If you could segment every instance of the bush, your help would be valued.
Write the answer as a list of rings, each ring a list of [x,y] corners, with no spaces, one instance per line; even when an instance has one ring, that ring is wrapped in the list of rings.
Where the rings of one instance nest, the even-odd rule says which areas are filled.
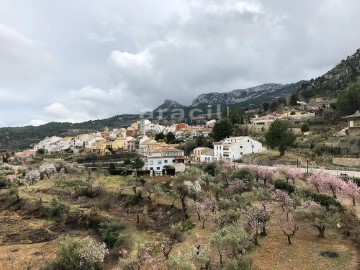
[[[50,204],[51,216],[53,218],[61,218],[65,215],[69,213],[70,209],[69,205],[66,204],[54,198],[51,202]]]
[[[106,189],[103,187],[102,186],[92,187],[89,183],[83,182],[84,184],[81,186],[77,187],[75,193],[75,197],[79,197],[84,196],[90,198],[94,198],[99,197],[106,193]]]
[[[209,162],[211,163],[206,163],[203,168],[203,172],[204,172],[212,176],[213,176],[217,175],[220,171],[220,167],[218,163],[216,162]]]
[[[117,247],[121,245],[123,241],[123,237],[120,237],[120,232],[124,230],[128,227],[126,223],[122,222],[112,221],[110,222],[105,222],[100,224],[99,229],[102,239],[105,243],[107,247],[111,249],[115,247]]]
[[[279,179],[274,182],[275,189],[278,189],[286,191],[289,194],[291,194],[295,192],[295,187],[292,185],[284,181]]]
[[[301,127],[301,131],[304,132],[306,132],[310,130],[310,127],[308,123],[303,123]]]
[[[1,177],[0,180],[0,189],[6,189],[10,187],[10,182],[5,178]]]
[[[184,241],[189,230],[190,230],[196,226],[190,221],[192,220],[186,220],[186,221],[172,225],[171,229],[170,230],[170,239],[174,241],[175,242],[182,242]]]
[[[323,194],[315,193],[308,191],[303,191],[301,195],[304,197],[311,199],[323,206],[329,209],[330,206],[332,206],[336,207],[339,211],[343,211],[344,208],[342,206],[334,197]]]
[[[250,270],[254,269],[253,266],[253,262],[251,257],[242,257],[239,259],[233,259],[228,262],[225,264],[223,269],[226,270]]]
[[[126,200],[125,207],[134,206],[138,205],[142,200],[143,198],[141,193],[139,192],[132,196],[131,195],[127,201]]]
[[[54,270],[98,270],[102,269],[102,264],[107,251],[104,245],[99,244],[89,237],[82,239],[71,239],[69,236],[60,240],[59,247],[57,252],[57,256],[54,262],[41,269]]]

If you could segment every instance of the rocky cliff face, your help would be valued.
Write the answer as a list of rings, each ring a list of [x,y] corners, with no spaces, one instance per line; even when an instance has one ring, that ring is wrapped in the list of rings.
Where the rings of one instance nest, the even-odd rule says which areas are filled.
[[[334,68],[325,74],[315,79],[310,80],[307,84],[304,84],[300,90],[301,93],[304,98],[308,98],[319,95],[323,97],[330,98],[336,97],[338,93],[347,89],[351,85],[355,83],[360,83],[360,49],[358,49],[356,53],[350,56],[343,60]]]
[[[304,82],[302,81],[294,84],[284,85],[271,83],[245,89],[239,89],[228,92],[220,93],[214,92],[206,94],[202,94],[192,101],[192,106],[197,106],[203,104],[241,104],[239,105],[257,104],[262,102],[274,100],[278,98],[283,96],[285,97],[297,91]]]

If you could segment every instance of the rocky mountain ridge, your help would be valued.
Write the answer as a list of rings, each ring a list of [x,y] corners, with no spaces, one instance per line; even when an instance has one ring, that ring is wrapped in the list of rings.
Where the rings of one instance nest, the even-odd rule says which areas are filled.
[[[296,83],[284,85],[280,84],[270,83],[257,86],[245,89],[239,89],[233,90],[229,92],[221,92],[223,93],[214,92],[206,94],[202,94],[193,100],[192,106],[197,106],[203,104],[213,105],[216,104],[241,105],[257,104],[263,102],[267,101],[274,100],[280,97],[285,97],[290,95],[298,90],[306,81],[301,81]]]
[[[303,84],[299,90],[301,94],[305,99],[310,98],[315,96],[319,96],[324,97],[329,99],[336,98],[341,91],[347,90],[349,86],[355,83],[360,83],[360,48],[354,54],[341,61],[341,62],[332,69],[323,75],[317,78],[311,80],[307,83]]]

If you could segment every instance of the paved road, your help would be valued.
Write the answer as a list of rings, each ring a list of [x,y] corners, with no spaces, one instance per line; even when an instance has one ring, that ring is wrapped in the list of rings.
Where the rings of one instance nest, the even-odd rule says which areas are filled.
[[[305,168],[298,168],[304,171],[304,173],[308,171],[310,173],[317,173],[321,172],[328,173],[328,174],[340,176],[342,174],[346,174],[351,178],[360,178],[360,172],[358,171],[352,171],[337,169],[339,170],[334,170],[318,168],[314,168],[311,166],[309,166],[307,170],[306,166]],[[235,166],[240,167],[245,167],[250,165],[248,164],[243,164],[239,163]],[[289,167],[293,167],[295,168],[297,166],[287,166]],[[272,166],[275,167],[277,166]]]

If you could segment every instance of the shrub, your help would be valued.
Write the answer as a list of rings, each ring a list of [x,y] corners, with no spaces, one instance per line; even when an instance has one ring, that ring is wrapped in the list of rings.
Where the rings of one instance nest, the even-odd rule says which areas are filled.
[[[99,229],[102,239],[105,243],[108,248],[112,249],[112,248],[120,246],[123,240],[123,238],[119,235],[121,231],[125,230],[127,228],[127,224],[123,222],[112,221],[110,222],[105,222],[100,224]]]
[[[335,207],[340,211],[344,210],[342,206],[334,197],[323,194],[315,193],[308,191],[303,191],[301,195],[312,200],[313,200],[321,205],[326,207],[328,210],[330,206],[334,206]]]
[[[192,220],[189,219],[181,223],[173,224],[170,230],[170,239],[175,242],[182,242],[184,241],[189,230],[190,230],[196,226],[190,221]]]
[[[75,193],[75,197],[79,197],[84,196],[90,198],[94,198],[99,197],[106,193],[106,189],[103,187],[102,186],[92,187],[90,183],[82,182],[85,183],[81,186],[77,187]]]
[[[248,187],[252,187],[253,184],[255,179],[255,175],[253,171],[249,168],[242,168],[242,169],[235,171],[231,176],[232,179],[239,179],[243,181]]]
[[[6,189],[10,187],[10,182],[5,178],[1,177],[0,180],[0,189]]]
[[[289,194],[294,193],[295,191],[295,187],[292,185],[284,181],[279,179],[274,182],[275,189],[278,189],[286,191]]]
[[[102,269],[102,264],[107,251],[104,244],[99,244],[91,238],[87,237],[83,239],[72,239],[67,237],[60,240],[59,247],[57,252],[57,256],[54,262],[42,269],[55,270],[98,270]]]
[[[238,259],[233,259],[228,262],[225,264],[223,269],[226,270],[250,270],[254,269],[253,266],[253,262],[251,257],[242,257]]]
[[[126,201],[125,206],[127,207],[131,206],[135,206],[139,204],[142,200],[143,198],[141,193],[136,193],[135,195],[128,197],[130,198]]]
[[[209,163],[206,163],[203,168],[203,170],[204,172],[209,174],[209,175],[213,176],[217,175],[220,171],[220,167],[217,162],[213,162]]]
[[[301,130],[302,132],[306,132],[310,130],[310,127],[308,123],[303,123],[301,126]]]
[[[51,217],[54,218],[61,218],[65,215],[69,213],[70,209],[69,205],[66,204],[54,198],[51,202],[50,205],[51,209]]]

